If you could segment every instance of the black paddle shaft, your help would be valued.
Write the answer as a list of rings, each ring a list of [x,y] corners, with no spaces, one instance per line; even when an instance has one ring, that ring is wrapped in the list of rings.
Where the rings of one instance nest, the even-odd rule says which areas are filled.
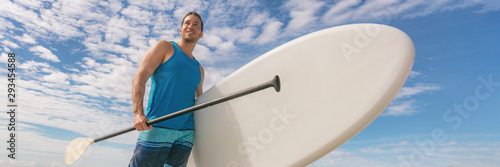
[[[278,93],[281,88],[280,80],[277,74],[273,79],[269,81],[240,91],[224,96],[212,100],[201,104],[172,113],[146,122],[147,126],[152,125],[178,116],[196,111],[204,108],[224,102],[243,96],[271,87],[273,87]],[[112,133],[93,139],[95,143],[129,132],[136,130],[134,126]]]

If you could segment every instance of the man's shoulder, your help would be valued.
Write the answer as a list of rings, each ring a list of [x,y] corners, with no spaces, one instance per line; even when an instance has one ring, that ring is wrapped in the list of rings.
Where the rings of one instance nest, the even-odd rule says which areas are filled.
[[[156,45],[167,47],[171,47],[174,45],[170,42],[165,40],[159,40]]]
[[[158,41],[154,46],[154,50],[156,51],[165,52],[172,52],[174,49],[173,44],[171,42],[163,40]]]

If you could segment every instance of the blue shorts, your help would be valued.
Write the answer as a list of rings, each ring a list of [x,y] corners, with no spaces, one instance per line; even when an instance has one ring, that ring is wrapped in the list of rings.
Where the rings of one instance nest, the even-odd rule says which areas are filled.
[[[139,135],[134,153],[128,167],[171,167],[169,166],[178,167],[185,167],[187,163],[193,144],[194,130],[179,130],[160,128],[156,127],[152,127],[152,131],[147,130],[141,131]]]

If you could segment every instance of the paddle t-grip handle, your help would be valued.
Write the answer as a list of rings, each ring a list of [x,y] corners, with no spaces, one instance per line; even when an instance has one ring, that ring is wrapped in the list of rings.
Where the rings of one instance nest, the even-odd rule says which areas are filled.
[[[173,113],[157,118],[146,122],[147,126],[151,125],[173,118],[205,108],[214,105],[234,99],[243,96],[272,87],[274,88],[276,92],[280,92],[281,88],[280,78],[277,74],[273,79],[269,81],[240,91],[208,101],[201,104],[190,107]],[[93,139],[94,143],[114,137],[135,130],[134,126],[112,133]]]

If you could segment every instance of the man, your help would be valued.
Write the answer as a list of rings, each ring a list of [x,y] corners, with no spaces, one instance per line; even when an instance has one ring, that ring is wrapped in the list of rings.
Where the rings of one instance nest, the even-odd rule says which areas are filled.
[[[183,18],[180,30],[181,39],[178,43],[161,40],[148,50],[141,62],[133,81],[132,95],[134,118],[133,122],[136,129],[140,132],[134,153],[129,165],[132,167],[140,167],[186,166],[189,155],[193,146],[194,122],[192,113],[184,115],[149,126],[145,125],[148,120],[153,119],[193,106],[196,98],[202,94],[202,85],[204,78],[204,69],[193,56],[193,51],[198,40],[203,37],[203,23],[199,14],[195,12],[190,12]],[[145,84],[150,77],[152,81],[147,110],[143,110],[143,101],[145,89]]]

